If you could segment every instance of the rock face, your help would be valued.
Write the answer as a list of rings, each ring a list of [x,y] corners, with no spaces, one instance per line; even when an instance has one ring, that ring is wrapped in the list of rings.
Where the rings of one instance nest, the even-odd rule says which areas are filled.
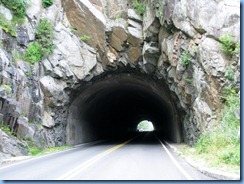
[[[130,8],[130,1],[118,0],[56,0],[52,6],[46,9],[41,8],[41,0],[32,2],[27,11],[27,17],[24,23],[18,27],[17,37],[12,37],[0,29],[2,41],[0,48],[0,121],[18,136],[27,139],[34,139],[41,145],[65,145],[66,137],[65,129],[67,120],[67,112],[72,92],[76,90],[85,82],[108,71],[112,71],[125,66],[130,67],[144,74],[149,74],[158,79],[166,81],[171,92],[178,98],[177,104],[185,113],[182,121],[184,132],[184,141],[190,144],[194,144],[201,132],[216,120],[222,102],[220,98],[222,87],[226,84],[240,89],[240,59],[238,54],[233,57],[232,62],[220,49],[220,42],[219,37],[229,33],[233,34],[234,40],[240,44],[240,8],[239,1],[220,0],[216,1],[208,0],[200,0],[162,1],[157,2],[150,0],[147,5],[147,10],[143,17],[136,14],[134,10]],[[28,45],[35,40],[35,28],[42,16],[51,20],[55,26],[54,52],[39,63],[32,66],[18,57],[17,52],[22,54]],[[0,130],[1,139],[0,150],[4,158],[14,156],[27,154],[27,143],[19,140],[15,137]],[[0,11],[9,21],[13,17],[10,11],[1,5]],[[233,80],[227,80],[226,73],[230,67],[234,74]],[[187,64],[182,63],[183,57],[187,57]]]

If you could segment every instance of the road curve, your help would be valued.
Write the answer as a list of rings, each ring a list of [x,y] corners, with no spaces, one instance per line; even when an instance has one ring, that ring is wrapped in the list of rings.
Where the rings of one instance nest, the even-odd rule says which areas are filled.
[[[6,166],[0,168],[0,179],[3,180],[213,180],[213,178],[208,177],[193,168],[176,155],[152,133],[142,133],[142,134],[131,139],[117,143],[108,142],[97,144],[92,146],[80,147],[48,155]]]

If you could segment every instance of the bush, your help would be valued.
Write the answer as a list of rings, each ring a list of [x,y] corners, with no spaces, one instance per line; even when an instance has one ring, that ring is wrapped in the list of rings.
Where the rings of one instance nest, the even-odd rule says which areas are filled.
[[[52,5],[53,4],[53,0],[43,0],[42,3],[43,7],[46,8]]]
[[[231,34],[228,34],[224,35],[219,38],[222,44],[221,47],[221,49],[223,52],[231,57],[236,53],[239,53],[240,51],[240,46],[239,44],[235,42],[234,38]]]
[[[185,67],[187,67],[189,65],[190,61],[190,55],[188,51],[184,51],[181,56],[180,61],[181,59],[181,64]]]
[[[41,20],[39,25],[37,29],[35,37],[37,42],[43,47],[42,51],[44,56],[47,55],[51,54],[53,52],[54,46],[52,42],[52,41],[54,38],[54,29],[52,23],[47,19],[45,18]]]
[[[36,42],[30,45],[29,46],[26,51],[24,55],[23,54],[23,59],[26,61],[31,62],[29,63],[34,64],[36,62],[41,60],[43,56],[42,51],[42,46],[38,43]]]
[[[47,19],[43,19],[39,22],[41,23],[38,25],[35,37],[36,38],[36,42],[30,45],[27,49],[23,57],[23,59],[33,64],[38,61],[40,61],[46,56],[52,53],[54,49],[54,45],[53,45],[52,41],[54,37],[54,31],[52,23]]]
[[[8,33],[12,36],[16,37],[16,29],[10,21],[8,20],[0,13],[0,25],[4,31],[4,32]]]
[[[80,40],[84,42],[88,42],[91,38],[91,37],[87,35],[84,35],[80,37]]]
[[[227,68],[227,69],[225,73],[226,78],[231,81],[234,79],[234,72],[231,68]]]
[[[26,12],[26,8],[28,4],[26,0],[1,0],[2,4],[12,12],[14,16],[15,20],[23,20],[23,19],[25,16]]]
[[[233,165],[240,166],[240,117],[238,117],[238,113],[240,110],[240,99],[234,90],[230,88],[225,88],[225,95],[222,97],[224,102],[224,107],[221,112],[220,122],[217,126],[212,128],[211,130],[206,132],[201,135],[196,145],[195,144],[198,153],[203,154],[201,153],[209,154],[213,165],[213,163],[218,165],[224,163],[229,165]]]
[[[142,15],[146,12],[146,1],[144,0],[136,0],[132,2],[132,6],[135,10],[137,14]]]

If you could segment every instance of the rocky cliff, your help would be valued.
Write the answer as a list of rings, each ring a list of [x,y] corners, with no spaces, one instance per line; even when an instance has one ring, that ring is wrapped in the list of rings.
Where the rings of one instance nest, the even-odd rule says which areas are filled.
[[[177,98],[176,105],[183,112],[182,121],[185,142],[192,145],[203,131],[217,122],[222,104],[221,98],[224,86],[231,86],[239,92],[240,86],[240,54],[236,52],[230,56],[221,50],[222,41],[220,37],[224,35],[231,35],[235,43],[240,43],[240,2],[236,0],[231,1],[227,0],[183,0],[179,1],[173,0],[149,0],[146,4],[146,9],[142,16],[132,8],[132,1],[118,0],[55,0],[52,6],[43,9],[41,0],[31,0],[26,12],[23,24],[15,24],[16,30],[16,36],[12,35],[2,27],[0,31],[1,38],[0,53],[0,120],[1,124],[0,135],[1,139],[0,146],[0,152],[3,158],[28,154],[28,145],[35,142],[41,147],[62,145],[66,143],[66,130],[68,111],[73,92],[81,87],[86,81],[92,81],[94,77],[98,77],[109,71],[114,71],[126,67],[154,77],[158,81],[162,80],[166,82],[173,96]],[[22,56],[29,45],[36,41],[36,30],[40,21],[45,18],[52,22],[54,28],[53,53],[46,56],[39,62],[32,64],[23,60]],[[11,11],[0,4],[0,15],[11,22],[13,18]]]

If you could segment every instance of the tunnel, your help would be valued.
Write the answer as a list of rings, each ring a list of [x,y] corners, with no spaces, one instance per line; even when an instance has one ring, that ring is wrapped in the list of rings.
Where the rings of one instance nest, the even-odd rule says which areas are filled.
[[[182,138],[181,117],[179,109],[177,109],[177,99],[173,97],[163,80],[154,79],[153,77],[136,73],[124,72],[118,72],[116,73],[109,73],[88,82],[80,87],[80,89],[73,92],[73,99],[69,108],[68,120],[66,130],[67,138],[66,142],[73,145],[97,140],[122,138],[132,136],[138,133],[137,128],[138,123],[143,120],[147,120],[152,122],[156,133],[163,138],[177,143],[182,142]]]

